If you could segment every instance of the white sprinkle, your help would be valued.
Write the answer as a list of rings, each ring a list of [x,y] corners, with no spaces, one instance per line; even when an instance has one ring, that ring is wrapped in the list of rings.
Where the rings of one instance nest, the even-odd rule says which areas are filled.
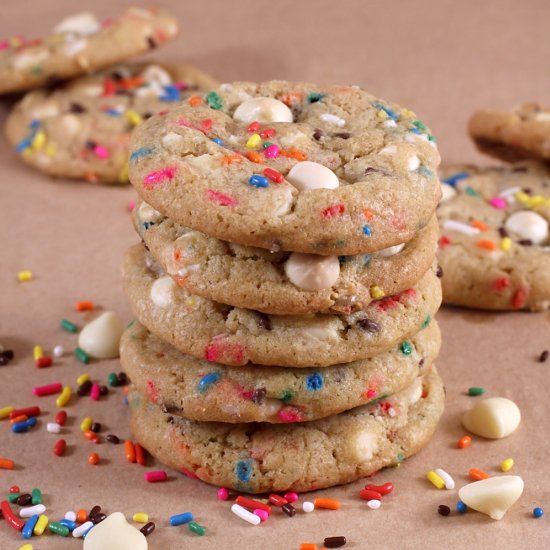
[[[390,407],[387,412],[390,417],[394,417],[396,416],[396,412],[394,408],[392,407]]]
[[[442,469],[438,468],[434,470],[436,474],[440,476],[443,480],[445,483],[445,487],[447,490],[451,490],[455,488],[455,483],[452,477],[447,472]]]
[[[395,145],[391,145],[386,147],[381,150],[380,150],[379,154],[395,154],[397,151],[397,149]]]
[[[409,157],[407,162],[409,171],[414,171],[418,169],[420,165],[420,159],[415,155],[411,155],[413,156]]]
[[[405,141],[409,143],[414,143],[418,141],[422,141],[429,142],[428,136],[425,134],[418,134],[410,133],[405,136]]]
[[[513,186],[515,187],[510,187],[503,190],[498,194],[498,196],[504,198],[508,203],[509,204],[514,204],[516,201],[515,197],[516,193],[521,192],[522,188],[518,186]]]
[[[56,433],[56,434],[60,433],[61,429],[61,427],[58,423],[52,422],[48,423],[47,422],[46,428],[48,433]]]
[[[315,508],[315,506],[313,502],[308,501],[304,501],[302,505],[302,508],[304,512],[308,513],[312,512]]]
[[[442,224],[444,229],[456,231],[468,235],[475,235],[479,234],[480,230],[467,224],[453,220],[444,220]]]
[[[70,521],[76,521],[76,513],[73,511],[67,511],[65,514],[64,518]]]
[[[381,505],[381,501],[379,500],[371,500],[367,501],[367,506],[371,509],[379,509]]]
[[[220,91],[225,92],[229,92],[233,91],[233,85],[229,83],[224,83],[220,85]]]
[[[46,507],[42,504],[38,504],[38,505],[27,507],[21,508],[19,514],[21,518],[28,518],[34,515],[39,515],[44,513],[46,509]]]
[[[80,538],[82,536],[89,530],[93,527],[94,527],[94,523],[92,521],[88,521],[75,528],[72,532],[72,536],[76,538]]]
[[[260,517],[250,512],[243,507],[237,504],[233,504],[231,507],[231,511],[236,515],[242,519],[254,525],[258,525],[261,521]]]
[[[56,345],[53,350],[53,355],[56,357],[60,357],[64,354],[64,350],[63,346],[60,345]]]
[[[340,127],[342,127],[345,125],[346,121],[336,115],[328,113],[323,113],[320,117],[323,121],[335,124]]]
[[[388,127],[396,127],[397,125],[397,123],[392,119],[387,119],[387,120],[383,122],[383,126]]]

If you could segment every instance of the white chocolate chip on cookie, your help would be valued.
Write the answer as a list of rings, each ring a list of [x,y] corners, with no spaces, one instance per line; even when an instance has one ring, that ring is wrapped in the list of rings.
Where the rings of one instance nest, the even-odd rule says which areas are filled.
[[[340,274],[340,264],[337,256],[323,256],[299,253],[292,253],[285,263],[284,267],[285,273],[292,284],[307,291],[323,290],[332,287],[336,282]]]
[[[150,297],[154,304],[160,307],[167,307],[172,302],[173,294],[177,286],[173,279],[168,276],[157,279],[152,285],[150,291]]]
[[[66,17],[54,28],[54,33],[74,33],[82,35],[89,35],[94,34],[100,30],[101,24],[93,14],[88,12],[81,13]]]
[[[329,168],[317,163],[309,161],[303,161],[294,165],[285,178],[300,191],[325,188],[328,189],[335,189],[339,187],[339,181],[337,176]]]
[[[541,244],[548,239],[549,230],[548,221],[540,215],[531,211],[524,210],[511,214],[506,221],[504,227],[511,237],[517,240],[529,239],[534,244]]]
[[[248,124],[255,121],[262,123],[284,122],[293,123],[293,115],[291,110],[282,102],[273,98],[265,97],[257,97],[245,101],[238,106],[233,115],[235,121]]]
[[[389,257],[397,254],[402,251],[405,246],[405,243],[400,243],[400,244],[389,247],[381,250],[375,253],[376,257]]]

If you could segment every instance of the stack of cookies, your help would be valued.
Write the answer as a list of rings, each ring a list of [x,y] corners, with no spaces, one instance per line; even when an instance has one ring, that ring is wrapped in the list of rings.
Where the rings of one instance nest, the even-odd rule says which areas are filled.
[[[440,347],[440,332],[433,318],[441,302],[441,289],[435,257],[439,229],[434,214],[441,193],[436,171],[440,159],[432,135],[414,113],[379,100],[356,87],[324,86],[276,81],[261,84],[229,83],[144,122],[133,131],[128,175],[139,195],[132,221],[144,244],[129,249],[123,263],[123,284],[136,318],[121,340],[121,361],[132,382],[129,398],[133,436],[161,462],[210,483],[249,492],[311,490],[349,482],[401,461],[421,449],[432,436],[443,410],[444,388],[433,364]]]

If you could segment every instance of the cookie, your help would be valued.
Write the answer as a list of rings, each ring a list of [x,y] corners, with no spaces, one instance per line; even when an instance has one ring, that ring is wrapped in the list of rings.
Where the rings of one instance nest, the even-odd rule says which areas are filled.
[[[398,464],[425,446],[434,432],[444,407],[444,391],[442,382],[435,370],[431,369],[425,376],[418,378],[410,387],[395,395],[371,405],[355,408],[350,411],[311,422],[275,425],[262,423],[234,424],[196,422],[164,412],[132,387],[128,395],[131,412],[131,429],[137,441],[159,460],[177,471],[186,471],[207,483],[252,493],[292,490],[299,491],[310,491],[350,482],[373,473],[385,467]]]
[[[86,12],[69,16],[56,25],[51,35],[44,38],[28,40],[18,36],[8,40],[0,41],[0,95],[44,86],[56,82],[99,70],[150,50],[175,37],[178,31],[178,24],[175,18],[164,10],[134,7],[129,9],[120,17],[100,22],[92,13]]]
[[[274,251],[284,250],[325,255],[354,255],[376,251],[410,241],[419,229],[426,225],[434,213],[440,194],[436,171],[440,158],[433,137],[423,123],[410,111],[381,101],[357,87],[331,86],[273,81],[261,84],[245,83],[227,84],[164,115],[151,117],[132,134],[129,175],[140,196],[157,210],[177,223],[224,240]]]
[[[428,323],[439,307],[441,299],[441,287],[433,269],[428,270],[417,285],[399,294],[373,302],[365,309],[351,314],[294,316],[273,316],[246,309],[235,308],[192,295],[180,287],[155,264],[142,245],[137,245],[128,249],[123,262],[123,285],[136,318],[154,334],[185,353],[208,361],[237,366],[251,363],[295,367],[327,366],[367,358],[387,350],[418,332],[423,325]]]
[[[475,113],[469,123],[469,132],[480,151],[501,159],[512,162],[524,159],[533,158],[550,162],[550,107],[545,107],[537,103],[525,103],[508,112],[504,111],[484,110]]]
[[[418,375],[429,369],[438,354],[441,342],[440,330],[435,321],[412,337],[389,350],[370,359],[319,369],[293,369],[252,365],[247,368],[219,365],[185,355],[156,337],[136,321],[132,323],[122,337],[120,354],[122,366],[137,390],[148,396],[149,400],[174,415],[198,421],[213,421],[233,423],[254,422],[285,423],[311,421],[383,399],[407,388]]]
[[[348,313],[364,308],[374,299],[398,293],[414,285],[431,266],[437,245],[438,227],[436,217],[409,242],[376,253],[352,256],[323,256],[284,252],[270,252],[264,249],[233,244],[184,227],[163,216],[146,203],[139,200],[133,212],[134,226],[157,262],[191,293],[219,302],[272,314],[287,314],[300,315],[315,312],[337,312]]]
[[[24,161],[49,175],[108,183],[127,182],[127,168],[130,134],[133,128],[154,113],[172,108],[176,103],[214,85],[215,81],[192,66],[159,64],[151,62],[115,66],[94,75],[79,78],[55,89],[31,91],[14,108],[7,119],[5,133]]]
[[[491,310],[503,310],[524,309],[536,311],[547,309],[550,305],[550,242],[548,229],[550,218],[550,170],[545,166],[531,161],[502,167],[478,168],[471,166],[456,166],[445,168],[442,173],[443,198],[437,212],[441,227],[438,260],[443,270],[443,296],[446,303]]]

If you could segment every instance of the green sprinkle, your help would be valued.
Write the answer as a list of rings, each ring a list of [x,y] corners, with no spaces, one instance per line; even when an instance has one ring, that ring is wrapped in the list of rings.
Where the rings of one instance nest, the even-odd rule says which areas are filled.
[[[285,403],[290,401],[293,397],[293,392],[290,390],[286,389],[282,391],[280,399]]]
[[[435,136],[434,136],[430,134],[428,134],[428,140],[434,142],[436,142],[436,140]]]
[[[399,452],[396,458],[399,463],[404,461],[405,459],[405,454],[401,452],[400,454]]]
[[[308,102],[310,103],[314,103],[319,101],[323,98],[323,94],[316,92],[311,92],[307,97]]]
[[[66,331],[71,333],[75,333],[79,331],[77,325],[68,320],[64,319],[62,319],[60,323],[61,328]]]
[[[263,146],[263,148],[267,149],[271,144],[272,146],[272,142],[264,142],[262,146]]]
[[[112,387],[117,387],[118,385],[118,378],[116,373],[115,372],[111,372],[108,376],[108,385]]]
[[[431,320],[431,315],[428,315],[425,319],[423,323],[422,324],[421,328],[424,329],[430,324]]]
[[[470,196],[476,196],[478,195],[477,191],[475,191],[472,187],[468,186],[465,189],[465,193]]]
[[[21,493],[9,493],[7,498],[9,503],[15,503],[20,494]]]
[[[61,536],[66,537],[69,535],[69,528],[59,523],[55,522],[50,522],[48,525],[49,530],[53,533]]]
[[[468,395],[471,396],[479,396],[484,394],[485,393],[485,389],[481,387],[470,387],[468,390]]]
[[[74,349],[74,354],[78,360],[85,364],[89,364],[89,357],[87,353],[83,350],[78,347]]]
[[[187,525],[188,529],[192,532],[197,534],[201,536],[204,536],[206,532],[206,528],[202,526],[195,522],[189,522]]]
[[[214,91],[211,92],[206,95],[206,100],[209,107],[213,109],[218,110],[222,108],[223,104],[221,97]]]
[[[40,489],[36,488],[34,488],[31,493],[32,499],[32,505],[35,505],[42,504],[42,495]]]
[[[419,120],[415,120],[411,122],[415,127],[421,130],[425,130],[426,128],[425,124]]]
[[[406,341],[403,341],[400,347],[401,352],[405,355],[407,356],[411,354],[413,350],[412,345],[410,342],[405,340]]]

